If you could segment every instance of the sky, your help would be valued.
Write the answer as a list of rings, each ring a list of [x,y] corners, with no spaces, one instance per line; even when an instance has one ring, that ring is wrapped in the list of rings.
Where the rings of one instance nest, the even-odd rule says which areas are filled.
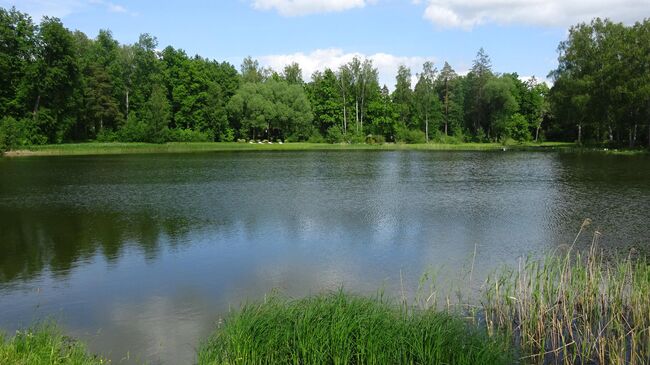
[[[483,47],[490,57],[495,72],[516,72],[523,78],[536,77],[542,81],[557,64],[557,46],[564,40],[571,25],[597,17],[608,18],[630,24],[650,15],[650,0],[353,0],[191,0],[177,1],[143,0],[135,1],[104,0],[0,0],[0,6],[7,8],[12,6],[31,15],[37,22],[44,15],[59,17],[68,29],[81,31],[94,38],[100,29],[109,29],[120,43],[134,43],[142,32],[157,37],[160,50],[169,45],[185,50],[189,54],[232,63],[238,68],[244,57],[251,56],[267,67],[280,71],[286,64],[296,61],[301,65],[305,80],[309,80],[312,72],[329,67],[335,69],[355,56],[371,58],[380,73],[380,82],[392,88],[398,66],[402,64],[410,67],[415,76],[425,61],[433,61],[440,70],[446,60],[460,75],[468,71],[479,48]]]

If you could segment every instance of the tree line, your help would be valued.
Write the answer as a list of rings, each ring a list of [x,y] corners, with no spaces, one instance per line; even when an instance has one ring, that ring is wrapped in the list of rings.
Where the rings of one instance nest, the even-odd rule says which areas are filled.
[[[356,58],[336,69],[317,71],[305,82],[299,64],[293,63],[278,71],[262,67],[257,60],[247,57],[238,71],[233,65],[187,54],[170,46],[160,51],[155,37],[144,33],[134,45],[119,44],[108,30],[101,30],[96,38],[91,39],[81,32],[67,30],[58,18],[45,17],[36,25],[28,15],[15,10],[0,8],[0,149],[14,148],[26,145],[96,140],[134,142],[268,140],[363,143],[402,142],[406,143],[443,142],[531,141],[554,140],[635,145],[650,139],[650,23],[646,21],[629,26],[599,19],[572,27],[567,40],[559,45],[559,67],[551,72],[553,87],[532,78],[524,82],[516,73],[495,73],[486,52],[480,48],[469,73],[460,76],[446,61],[439,70],[431,61],[415,72],[405,66],[399,66],[393,90],[379,83],[378,71],[371,60]],[[641,130],[648,127],[647,137]]]

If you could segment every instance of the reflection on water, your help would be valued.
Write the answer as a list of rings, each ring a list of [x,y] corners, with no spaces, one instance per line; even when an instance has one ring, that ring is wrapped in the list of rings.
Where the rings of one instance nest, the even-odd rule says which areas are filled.
[[[73,334],[89,341],[91,348],[118,360],[125,358],[160,363],[191,363],[198,340],[208,334],[221,314],[245,300],[259,298],[275,287],[293,296],[340,287],[370,293],[381,287],[396,293],[402,276],[410,287],[429,266],[443,266],[442,279],[456,278],[467,264],[477,244],[475,275],[479,277],[500,265],[571,241],[584,217],[590,217],[603,234],[606,247],[650,246],[647,229],[650,203],[650,159],[646,157],[528,153],[478,153],[351,151],[343,152],[258,152],[6,159],[0,161],[0,327],[10,331],[41,317],[56,317]]]

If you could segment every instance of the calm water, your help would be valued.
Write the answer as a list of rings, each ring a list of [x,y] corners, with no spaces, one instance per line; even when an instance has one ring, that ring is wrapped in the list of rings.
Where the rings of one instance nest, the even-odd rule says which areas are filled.
[[[584,217],[589,217],[604,235],[601,242],[606,247],[650,247],[650,157],[511,152],[424,152],[348,151],[344,152],[262,152],[0,159],[0,327],[9,332],[43,318],[58,319],[67,332],[88,342],[92,350],[110,357],[117,363],[140,361],[169,364],[192,363],[198,341],[212,331],[219,316],[248,299],[259,299],[274,288],[294,297],[341,287],[368,294],[382,288],[395,294],[402,285],[413,289],[422,273],[431,267],[443,267],[442,278],[457,277],[477,250],[475,276],[481,276],[503,264],[516,262],[517,257],[542,252],[572,241]]]

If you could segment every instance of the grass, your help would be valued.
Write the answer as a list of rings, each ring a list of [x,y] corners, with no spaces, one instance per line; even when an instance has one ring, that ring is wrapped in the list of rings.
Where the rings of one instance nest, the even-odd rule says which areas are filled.
[[[90,365],[109,364],[108,360],[88,354],[85,348],[82,344],[63,335],[54,325],[48,324],[42,324],[29,330],[17,332],[13,338],[6,340],[0,334],[0,364],[13,365]]]
[[[494,337],[490,338],[481,330],[453,315],[433,310],[409,310],[405,307],[392,305],[379,298],[370,299],[339,292],[292,301],[276,297],[259,304],[249,304],[226,319],[224,324],[201,348],[197,358],[200,365],[215,364],[447,364],[512,364],[512,352],[506,341]]]
[[[151,144],[143,143],[103,143],[91,142],[85,143],[28,146],[23,149],[8,152],[4,155],[11,157],[26,156],[84,155],[121,154],[144,153],[178,153],[222,151],[294,151],[317,150],[428,150],[451,151],[495,151],[504,149],[503,144],[495,143],[425,144],[336,144],[314,143],[256,144],[228,142],[182,143]],[[531,143],[507,146],[506,149],[525,150],[544,150],[569,148],[574,144],[555,142],[547,142],[542,144]]]
[[[573,251],[573,246],[563,255],[550,255],[541,259],[522,261],[518,268],[501,270],[487,281],[483,305],[489,333],[508,336],[521,349],[523,362],[534,364],[650,364],[650,265],[646,260],[633,257],[606,258],[597,249],[597,242],[600,234],[595,232],[591,249],[584,254]],[[587,219],[581,231],[590,223]]]

